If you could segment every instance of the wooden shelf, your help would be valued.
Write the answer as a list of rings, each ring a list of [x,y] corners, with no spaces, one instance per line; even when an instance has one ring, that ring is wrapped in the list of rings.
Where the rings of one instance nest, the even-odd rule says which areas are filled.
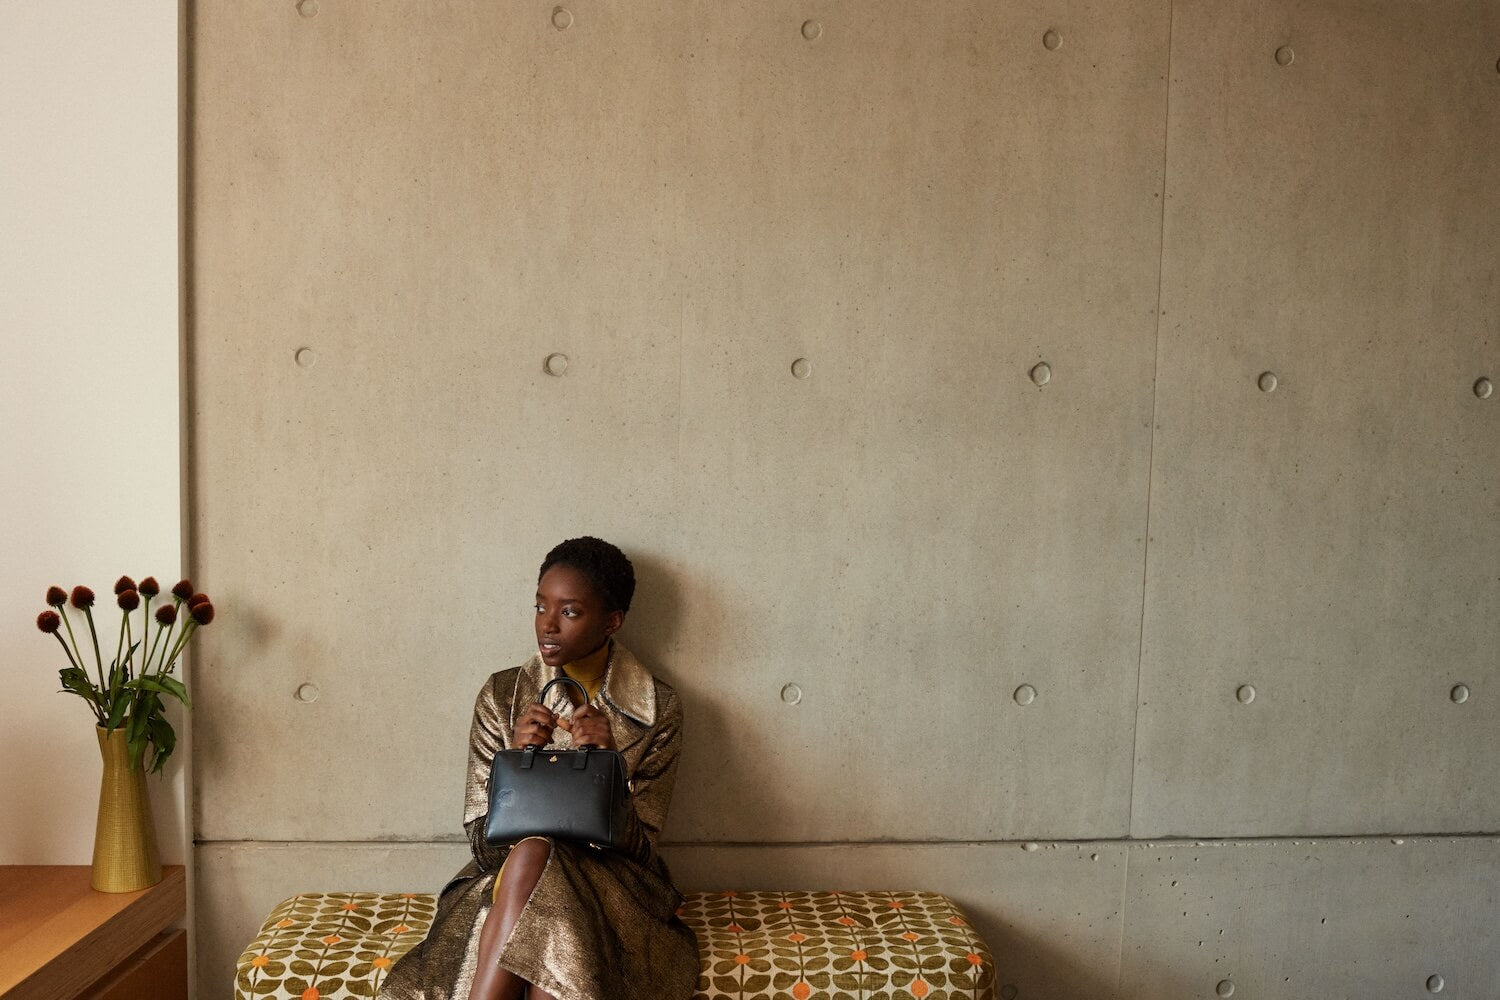
[[[91,889],[89,866],[0,866],[0,1000],[76,1000],[81,997],[108,998],[147,995],[165,1000],[186,997],[185,948],[183,932],[170,930],[184,917],[186,904],[185,873],[182,866],[165,866],[160,884],[135,893],[102,893]],[[131,992],[143,980],[151,987],[148,994]]]

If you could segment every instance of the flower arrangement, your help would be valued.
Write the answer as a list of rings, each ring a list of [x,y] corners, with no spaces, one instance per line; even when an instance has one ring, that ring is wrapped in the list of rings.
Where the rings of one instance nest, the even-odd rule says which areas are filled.
[[[138,583],[123,575],[114,586],[115,600],[123,615],[115,655],[106,674],[93,614],[96,597],[90,587],[76,586],[70,593],[57,586],[47,589],[46,602],[50,608],[37,615],[38,630],[56,637],[70,664],[59,671],[63,693],[75,693],[88,704],[100,727],[109,731],[125,727],[132,768],[148,765],[151,773],[160,773],[176,747],[176,733],[165,717],[163,696],[175,698],[185,706],[191,705],[185,685],[172,674],[186,645],[198,629],[214,621],[215,609],[208,596],[194,591],[190,580],[182,580],[170,590],[171,604],[163,602],[152,613],[151,604],[161,591],[156,580],[149,576]],[[82,646],[78,643],[68,611],[69,605],[86,619],[96,675],[91,678]],[[132,613],[142,612],[138,639],[132,625]]]

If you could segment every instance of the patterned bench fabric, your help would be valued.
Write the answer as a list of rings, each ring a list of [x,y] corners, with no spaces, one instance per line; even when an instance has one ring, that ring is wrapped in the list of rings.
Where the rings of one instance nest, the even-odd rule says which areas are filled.
[[[698,937],[702,967],[696,997],[706,1000],[994,1000],[994,960],[956,906],[944,895],[916,892],[729,892],[687,894],[680,914]],[[435,910],[435,897],[429,894],[324,893],[298,895],[278,905],[238,961],[235,1000],[325,1000],[374,996],[392,964],[425,936]]]

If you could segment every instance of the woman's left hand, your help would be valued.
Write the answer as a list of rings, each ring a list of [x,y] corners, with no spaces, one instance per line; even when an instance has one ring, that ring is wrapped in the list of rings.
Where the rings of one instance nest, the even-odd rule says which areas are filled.
[[[599,709],[591,705],[586,705],[575,709],[570,720],[559,720],[559,725],[568,729],[574,746],[592,746],[610,751],[616,749],[608,719]]]

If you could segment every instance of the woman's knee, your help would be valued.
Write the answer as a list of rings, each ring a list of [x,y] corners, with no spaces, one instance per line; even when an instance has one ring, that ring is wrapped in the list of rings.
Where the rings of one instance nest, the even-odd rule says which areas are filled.
[[[539,878],[549,859],[552,849],[551,840],[540,837],[530,837],[517,842],[511,849],[506,859],[504,867],[504,880],[528,885],[528,889]]]

